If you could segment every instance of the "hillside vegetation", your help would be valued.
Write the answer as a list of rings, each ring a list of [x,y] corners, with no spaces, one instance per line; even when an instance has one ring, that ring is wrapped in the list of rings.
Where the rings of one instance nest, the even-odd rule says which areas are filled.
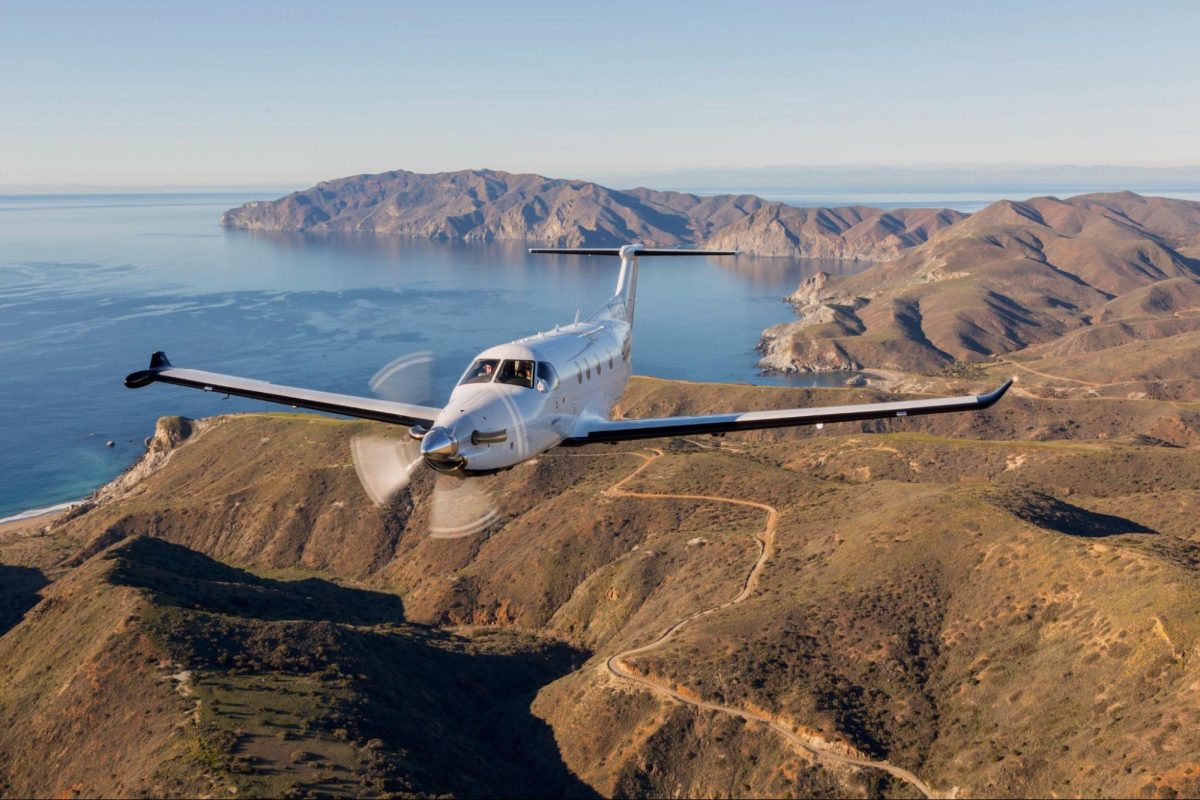
[[[1199,793],[1200,545],[1200,413],[1184,404],[1142,399],[1013,396],[980,414],[558,451],[486,479],[502,511],[498,524],[477,537],[442,541],[426,537],[430,479],[423,474],[387,508],[372,507],[357,484],[347,442],[356,433],[396,434],[385,426],[302,415],[240,415],[193,425],[164,419],[147,467],[52,527],[0,533],[0,786],[4,795],[378,794],[453,795],[917,796],[918,785],[883,766],[914,776],[934,794],[1172,796]],[[878,399],[875,389],[806,390],[696,385],[637,379],[621,403],[628,416]],[[621,657],[631,673],[680,694],[681,701],[610,672],[609,659],[654,640],[672,623],[716,606],[651,650]],[[760,550],[768,508],[778,513],[769,550]],[[804,748],[761,721],[746,721],[741,710],[792,732]],[[973,390],[984,383],[945,377],[946,384]],[[756,558],[763,565],[749,591],[742,591]]]

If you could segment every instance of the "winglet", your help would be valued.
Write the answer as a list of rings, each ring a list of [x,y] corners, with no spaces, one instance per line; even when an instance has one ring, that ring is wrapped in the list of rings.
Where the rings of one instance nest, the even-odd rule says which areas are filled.
[[[123,384],[128,388],[140,388],[154,382],[156,375],[159,370],[172,367],[171,363],[164,352],[157,351],[152,354],[148,369],[136,371],[126,376]]]
[[[977,401],[980,408],[986,408],[992,405],[1000,399],[1007,391],[1013,383],[1016,378],[1010,378],[999,387],[989,392],[977,396]]]

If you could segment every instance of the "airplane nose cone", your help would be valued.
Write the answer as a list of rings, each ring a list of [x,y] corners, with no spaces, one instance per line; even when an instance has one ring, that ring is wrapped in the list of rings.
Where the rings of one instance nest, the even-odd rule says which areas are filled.
[[[432,427],[421,440],[421,451],[423,455],[437,457],[446,458],[456,455],[458,450],[458,442],[449,430],[443,427]]]

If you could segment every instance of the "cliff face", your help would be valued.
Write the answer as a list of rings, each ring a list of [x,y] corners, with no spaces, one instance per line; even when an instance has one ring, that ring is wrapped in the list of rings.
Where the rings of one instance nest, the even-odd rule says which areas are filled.
[[[1119,193],[1061,199],[1049,197],[997,202],[957,223],[930,234],[925,244],[903,251],[896,259],[851,276],[817,276],[806,281],[789,298],[800,318],[763,332],[764,367],[781,370],[815,370],[868,367],[927,372],[956,361],[983,362],[995,356],[1021,357],[1093,352],[1093,381],[1180,379],[1193,377],[1200,363],[1187,343],[1200,334],[1200,259],[1200,203]],[[1173,339],[1156,355],[1115,348],[1150,340]]]
[[[738,249],[752,255],[887,260],[964,216],[945,209],[910,209],[887,212],[869,208],[797,209],[750,195],[702,196],[637,188],[625,192],[586,182],[485,170],[470,170],[450,173],[420,174],[402,171],[342,178],[272,201],[255,201],[224,213],[223,226],[251,230],[316,232],[329,231],[404,235],[440,239],[492,240],[503,239],[530,240],[556,246],[610,246],[636,242],[659,246],[709,246]]]

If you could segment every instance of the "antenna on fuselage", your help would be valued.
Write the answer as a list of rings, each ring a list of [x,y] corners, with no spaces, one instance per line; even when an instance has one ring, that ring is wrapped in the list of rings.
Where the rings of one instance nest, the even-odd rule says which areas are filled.
[[[580,320],[581,312],[580,308],[579,310],[578,308],[574,319],[574,324],[579,324]]]

